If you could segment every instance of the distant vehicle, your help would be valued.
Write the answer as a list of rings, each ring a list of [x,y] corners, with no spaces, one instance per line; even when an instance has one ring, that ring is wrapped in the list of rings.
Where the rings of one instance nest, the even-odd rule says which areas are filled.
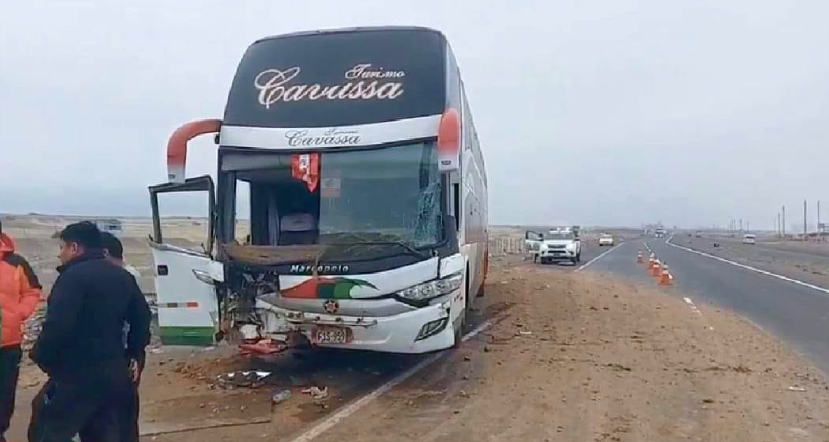
[[[122,222],[117,219],[101,219],[93,221],[99,229],[104,232],[115,233],[121,233],[123,230]]]
[[[654,236],[657,238],[661,238],[665,237],[667,233],[666,230],[662,229],[656,229],[654,232]]]
[[[746,234],[743,236],[742,243],[745,244],[756,244],[756,235],[752,234]]]
[[[600,236],[600,237],[598,241],[598,245],[601,247],[606,246],[611,246],[611,247],[615,244],[613,236],[610,234],[605,233]]]
[[[702,238],[702,232],[698,231],[695,232],[695,237],[698,238]]]
[[[564,230],[552,230],[545,234],[529,231],[525,232],[525,241],[532,257],[534,262],[539,261],[543,264],[551,263],[561,261],[569,261],[574,264],[580,262],[581,256],[581,243],[579,237],[570,229]]]

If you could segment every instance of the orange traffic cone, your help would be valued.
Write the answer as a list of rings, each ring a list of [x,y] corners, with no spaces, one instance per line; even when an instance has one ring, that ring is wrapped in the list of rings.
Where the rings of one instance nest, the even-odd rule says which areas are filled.
[[[644,262],[643,255],[641,251],[638,251],[637,256],[637,263],[639,264],[643,264]]]
[[[651,268],[651,276],[656,277],[658,277],[657,278],[661,276],[661,265],[660,261],[656,260],[655,260]]]
[[[667,264],[665,264],[662,268],[660,282],[659,280],[659,285],[672,285],[672,278],[670,274],[669,269]]]

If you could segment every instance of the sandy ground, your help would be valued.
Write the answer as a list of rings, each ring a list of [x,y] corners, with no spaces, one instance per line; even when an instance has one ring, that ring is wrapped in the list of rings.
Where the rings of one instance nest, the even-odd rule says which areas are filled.
[[[576,440],[615,441],[653,440],[746,441],[828,440],[829,436],[829,387],[814,368],[759,329],[729,313],[700,304],[696,312],[670,289],[635,286],[583,272],[552,272],[515,260],[496,260],[483,311],[497,321],[494,326],[320,436],[320,440],[384,441],[389,440]],[[152,355],[142,392],[145,425],[169,428],[217,415],[230,420],[262,420],[266,423],[148,436],[146,440],[194,441],[262,438],[290,440],[373,387],[359,384],[413,364],[417,359],[376,357],[372,355],[329,354],[312,364],[292,355],[278,376],[294,396],[271,410],[267,400],[272,387],[226,391],[210,387],[214,374],[237,368],[268,368],[268,362],[231,356],[221,349],[205,352],[166,348],[164,353]],[[300,393],[305,385],[327,382],[336,393],[321,403]],[[350,384],[355,391],[343,391]]]
[[[523,266],[497,272],[489,292],[514,304],[502,321],[483,337],[450,357],[454,381],[448,384],[441,370],[430,371],[425,377],[409,382],[321,438],[334,441],[348,435],[357,440],[594,440],[598,441],[649,440],[825,440],[829,435],[829,390],[819,374],[805,362],[753,326],[728,313],[699,306],[699,315],[680,299],[652,289],[636,287],[587,274],[542,273],[537,269]]]
[[[739,240],[727,238],[690,238],[686,236],[675,236],[672,241],[677,244],[769,271],[824,287],[829,287],[829,243],[785,241],[773,241],[761,240],[755,245],[742,244]],[[720,244],[719,248],[714,246],[715,242]]]
[[[492,318],[494,325],[456,350],[445,352],[439,360],[324,433],[317,440],[401,441],[538,440],[638,441],[643,440],[752,441],[829,440],[829,389],[822,374],[771,336],[733,314],[704,305],[690,307],[676,289],[639,286],[564,267],[552,271],[511,256],[494,258],[485,298],[476,310],[477,323]],[[162,434],[149,434],[141,440],[155,441],[200,442],[207,440],[292,440],[424,358],[420,357],[300,350],[269,358],[250,358],[237,355],[233,349],[222,347],[205,351],[182,348],[162,348],[151,352],[141,391],[143,433],[158,433],[202,427],[215,427]],[[24,366],[12,436],[22,440],[29,402],[44,378],[33,365]],[[259,369],[273,373],[260,388],[221,389],[215,386],[216,375],[239,369]],[[330,397],[317,401],[301,391],[308,386],[329,387]],[[292,395],[286,402],[271,406],[271,393],[288,389]]]

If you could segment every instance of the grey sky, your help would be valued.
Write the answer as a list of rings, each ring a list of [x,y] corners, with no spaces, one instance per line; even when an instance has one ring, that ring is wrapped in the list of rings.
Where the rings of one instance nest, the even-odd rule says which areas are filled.
[[[432,26],[446,33],[457,54],[484,150],[490,181],[490,214],[493,223],[637,224],[655,220],[688,226],[721,224],[741,216],[759,228],[769,228],[781,203],[790,206],[791,220],[802,213],[802,199],[829,199],[829,56],[828,2],[821,0],[650,0],[457,2],[439,1],[174,1],[51,1],[30,1],[4,4],[0,32],[0,212],[30,212],[100,214],[148,214],[146,186],[165,180],[165,144],[170,132],[181,123],[198,118],[219,117],[238,60],[249,43],[262,36],[300,30],[363,25],[403,24]],[[215,167],[215,146],[203,139],[191,148],[187,174],[211,173]]]

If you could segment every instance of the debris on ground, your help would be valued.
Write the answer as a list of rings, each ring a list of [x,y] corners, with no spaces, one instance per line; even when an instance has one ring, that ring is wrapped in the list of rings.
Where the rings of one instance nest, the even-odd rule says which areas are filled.
[[[633,370],[629,367],[625,366],[621,364],[615,363],[608,363],[607,366],[617,371],[625,371],[629,372]]]
[[[311,395],[313,399],[318,400],[323,400],[327,398],[329,394],[327,389],[329,388],[325,387],[321,388],[314,386],[313,387],[307,388],[302,390],[302,393],[309,394]]]
[[[241,387],[254,388],[258,388],[264,385],[264,379],[270,376],[271,372],[257,371],[235,371],[217,376],[217,383],[220,387],[228,389]]]
[[[264,339],[252,344],[240,344],[239,346],[241,355],[268,355],[281,352],[287,349],[287,345],[279,341],[268,339]]]
[[[271,399],[273,404],[276,405],[283,402],[287,400],[291,397],[291,392],[289,389],[281,390],[282,391],[274,389]]]
[[[731,368],[734,372],[746,374],[752,372],[752,370],[748,367],[742,364],[741,364]]]

